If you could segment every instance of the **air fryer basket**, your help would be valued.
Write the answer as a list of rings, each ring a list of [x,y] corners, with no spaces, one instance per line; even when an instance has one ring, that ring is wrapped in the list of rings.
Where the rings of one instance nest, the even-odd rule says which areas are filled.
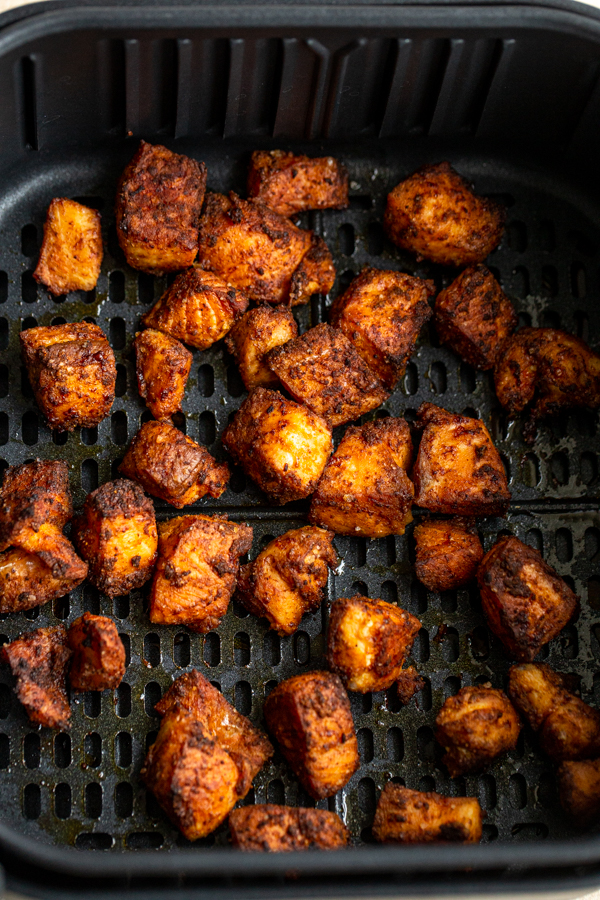
[[[142,315],[168,282],[131,270],[117,245],[112,208],[116,181],[141,136],[206,161],[211,190],[243,192],[250,150],[279,147],[340,156],[350,171],[351,209],[306,214],[302,223],[323,236],[334,256],[338,277],[332,294],[297,310],[301,331],[327,319],[330,302],[365,265],[398,269],[449,284],[454,272],[420,262],[389,244],[380,226],[387,192],[422,163],[447,159],[483,193],[499,196],[508,207],[507,232],[488,263],[515,304],[522,323],[563,327],[600,350],[600,190],[593,166],[600,136],[599,21],[576,10],[517,7],[198,7],[90,7],[34,15],[0,31],[0,463],[4,468],[36,457],[67,460],[77,506],[89,491],[114,476],[127,444],[149,415],[137,392],[131,342]],[[280,638],[234,602],[217,632],[204,636],[148,623],[145,590],[111,601],[88,585],[41,609],[0,618],[0,643],[36,627],[71,621],[85,610],[114,616],[128,652],[125,682],[113,693],[75,695],[71,734],[33,728],[13,694],[8,670],[0,669],[0,771],[3,861],[9,866],[25,851],[36,865],[78,876],[210,874],[222,888],[229,874],[274,876],[291,867],[305,876],[353,874],[355,887],[381,888],[383,873],[485,868],[592,865],[600,862],[600,841],[576,834],[559,807],[552,768],[525,731],[516,750],[484,775],[450,779],[441,764],[432,726],[444,698],[472,683],[504,684],[509,664],[484,623],[476,587],[436,595],[415,581],[410,527],[406,535],[373,541],[337,536],[334,540],[344,565],[329,580],[326,601],[291,638]],[[139,768],[158,726],[152,708],[173,679],[192,665],[205,672],[239,710],[260,725],[264,698],[277,682],[323,664],[328,607],[333,598],[358,593],[400,603],[424,623],[412,655],[428,686],[408,707],[400,707],[393,691],[351,697],[362,766],[342,792],[316,805],[338,811],[352,831],[355,850],[319,857],[253,859],[226,851],[227,826],[192,846],[178,834],[137,779]],[[583,699],[600,704],[600,535],[597,413],[573,410],[541,427],[533,447],[522,442],[522,422],[509,422],[498,405],[489,373],[478,373],[437,342],[433,327],[424,332],[400,387],[375,415],[404,415],[410,422],[424,400],[485,420],[508,470],[513,501],[507,518],[481,521],[486,550],[501,533],[511,532],[539,549],[581,597],[581,613],[540,656],[558,669],[579,675]],[[50,432],[36,406],[18,353],[20,329],[83,319],[98,323],[109,337],[117,359],[117,395],[111,416],[98,426],[66,436]],[[382,848],[372,846],[370,827],[379,791],[390,777],[422,790],[478,796],[486,812],[483,848]],[[106,253],[97,290],[54,299],[32,280],[47,206],[53,196],[70,196],[101,210]],[[246,395],[235,364],[220,344],[195,356],[179,427],[221,457],[220,434]],[[306,502],[272,510],[259,490],[236,468],[223,498],[199,502],[189,509],[223,512],[254,527],[254,556],[270,538],[305,522]],[[313,805],[278,753],[256,778],[247,801]],[[174,515],[172,507],[156,502],[159,519]],[[64,845],[89,853],[66,853]]]

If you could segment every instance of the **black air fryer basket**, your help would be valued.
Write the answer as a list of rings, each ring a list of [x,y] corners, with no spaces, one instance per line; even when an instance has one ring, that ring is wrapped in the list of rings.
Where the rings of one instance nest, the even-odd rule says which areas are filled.
[[[508,210],[506,234],[488,262],[526,324],[556,326],[576,334],[600,351],[600,17],[579,4],[336,5],[333,0],[319,5],[48,4],[5,15],[0,28],[0,460],[2,468],[36,458],[67,460],[77,506],[88,492],[114,476],[127,444],[149,415],[137,393],[131,343],[141,317],[168,282],[129,269],[115,239],[113,204],[117,179],[142,137],[205,161],[211,190],[244,192],[247,163],[253,148],[280,148],[337,156],[349,167],[351,208],[303,215],[303,224],[323,236],[334,256],[338,277],[332,293],[297,310],[301,331],[326,319],[331,301],[366,264],[434,278],[439,289],[454,273],[416,260],[388,243],[381,226],[386,194],[420,164],[447,159],[483,193],[501,198]],[[283,640],[234,602],[217,632],[204,636],[148,623],[145,590],[112,601],[89,586],[38,610],[2,617],[0,643],[36,627],[71,621],[85,610],[114,616],[128,652],[128,671],[118,691],[74,697],[72,731],[65,735],[32,727],[14,696],[7,667],[0,669],[0,857],[14,890],[47,897],[115,894],[230,897],[374,895],[461,890],[588,885],[600,880],[600,835],[575,831],[560,810],[552,767],[525,730],[517,749],[484,775],[450,779],[440,762],[432,726],[444,698],[475,682],[504,686],[509,663],[485,625],[476,588],[439,594],[428,592],[414,579],[411,527],[405,536],[376,540],[335,537],[344,565],[331,577],[322,609],[304,619],[298,633]],[[246,855],[228,849],[226,825],[192,846],[172,827],[138,779],[139,768],[158,727],[152,708],[176,676],[195,665],[243,712],[260,725],[264,698],[278,681],[323,665],[327,616],[331,599],[359,592],[399,603],[423,621],[412,655],[428,685],[408,707],[400,707],[394,692],[351,696],[362,766],[343,791],[317,806],[338,811],[351,829],[354,847],[330,854]],[[541,427],[534,445],[524,444],[521,421],[507,421],[496,399],[490,374],[476,372],[438,342],[433,328],[425,330],[402,383],[378,414],[404,415],[410,422],[424,400],[485,420],[507,467],[513,499],[508,518],[482,521],[486,550],[500,533],[513,533],[538,548],[581,597],[581,614],[541,654],[553,667],[579,676],[583,699],[600,704],[600,541],[599,418],[592,411],[569,411]],[[49,431],[34,401],[18,352],[21,329],[83,319],[98,323],[108,335],[118,361],[117,396],[111,416],[94,429],[63,435]],[[370,828],[379,791],[391,777],[417,789],[478,796],[487,813],[482,846],[381,847],[373,844]],[[54,299],[32,280],[47,206],[56,196],[72,197],[101,210],[106,253],[97,290]],[[220,434],[246,395],[234,362],[221,345],[196,353],[179,426],[221,458]],[[306,502],[272,509],[257,488],[236,468],[221,500],[202,501],[190,509],[225,512],[254,526],[254,556],[270,538],[305,522]],[[260,772],[246,801],[312,805],[279,754]],[[172,507],[156,502],[159,519],[174,515]]]

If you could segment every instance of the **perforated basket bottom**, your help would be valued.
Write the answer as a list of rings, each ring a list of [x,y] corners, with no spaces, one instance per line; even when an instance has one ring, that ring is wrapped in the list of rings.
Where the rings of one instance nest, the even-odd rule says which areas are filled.
[[[401,604],[423,623],[412,657],[427,681],[427,688],[405,709],[398,704],[394,692],[351,696],[362,766],[343,791],[317,805],[340,813],[357,842],[368,841],[378,792],[390,777],[414,788],[478,796],[486,812],[484,841],[537,840],[571,835],[558,803],[552,768],[525,730],[515,751],[482,776],[448,779],[433,738],[434,719],[445,697],[476,681],[504,685],[509,664],[485,625],[476,588],[441,594],[427,592],[414,578],[410,527],[405,536],[371,541],[342,537],[334,539],[344,565],[329,581],[326,600],[293,637],[281,639],[234,602],[218,631],[205,636],[148,623],[145,590],[111,601],[88,585],[53,603],[25,614],[2,617],[1,643],[33,628],[71,621],[85,610],[115,617],[127,650],[128,668],[123,684],[114,693],[74,695],[71,734],[34,729],[15,699],[6,667],[0,672],[0,778],[3,820],[19,831],[49,842],[104,849],[176,847],[186,844],[139,782],[139,768],[158,727],[152,707],[175,677],[192,665],[204,672],[239,710],[261,725],[263,699],[277,683],[300,672],[323,667],[328,606],[334,598],[358,592]],[[126,266],[113,232],[112,201],[118,176],[134,145],[103,154],[59,160],[34,154],[6,191],[0,211],[0,454],[4,468],[37,457],[67,459],[77,506],[88,491],[114,476],[126,445],[148,415],[137,393],[131,342],[143,311],[159,296],[167,281],[134,272]],[[600,612],[597,415],[584,411],[570,412],[542,429],[533,448],[523,444],[520,423],[507,422],[496,400],[490,375],[476,372],[438,344],[433,329],[425,330],[403,382],[376,416],[388,413],[412,419],[424,400],[482,418],[490,428],[508,470],[514,503],[506,520],[481,521],[486,550],[500,533],[511,532],[538,548],[582,598],[580,618],[547,647],[541,656],[557,669],[579,674],[584,700],[600,701]],[[490,266],[515,303],[524,324],[560,326],[583,337],[598,350],[600,335],[599,275],[600,214],[562,183],[504,162],[450,155],[458,170],[475,181],[478,191],[500,195],[508,207],[508,224],[502,245],[489,257]],[[97,427],[65,436],[50,432],[38,412],[20,361],[18,335],[22,328],[82,319],[98,322],[109,336],[118,364],[117,396],[111,417]],[[302,330],[326,319],[329,303],[367,263],[435,278],[438,287],[449,283],[454,273],[416,262],[387,242],[380,225],[387,191],[426,159],[414,147],[380,144],[372,148],[322,148],[339,154],[350,170],[352,200],[350,210],[305,215],[302,222],[323,235],[334,255],[339,278],[331,295],[296,311]],[[106,254],[96,291],[55,301],[32,281],[46,207],[53,196],[72,196],[102,211]],[[195,355],[179,425],[220,457],[220,434],[245,395],[235,366],[221,344]],[[254,556],[271,538],[305,522],[306,503],[271,510],[258,490],[236,468],[225,496],[187,509],[220,510],[254,526]],[[212,190],[242,189],[248,145],[214,144],[177,147],[207,162]],[[246,801],[313,806],[278,753],[259,774]],[[227,843],[226,825],[195,846]],[[159,518],[176,514],[172,508],[156,502]]]

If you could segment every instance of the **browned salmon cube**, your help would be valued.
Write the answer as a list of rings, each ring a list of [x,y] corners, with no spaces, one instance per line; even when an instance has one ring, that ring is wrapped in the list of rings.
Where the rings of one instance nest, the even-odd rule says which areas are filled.
[[[600,811],[600,759],[593,760],[571,761],[563,761],[557,771],[558,788],[560,800],[564,810],[571,816],[575,824],[581,827],[585,827],[598,818]]]
[[[434,792],[422,792],[409,789],[389,781],[385,786],[379,799],[373,825],[373,835],[377,841],[388,843],[414,843],[447,842],[478,843],[481,839],[483,814],[478,800],[471,797],[447,797]]]
[[[280,393],[262,388],[256,388],[245,401],[222,436],[223,446],[274,503],[282,504],[308,496],[314,491],[332,450],[331,429],[327,421],[303,405],[287,400]]]
[[[77,290],[90,291],[96,286],[100,272],[103,256],[100,213],[72,200],[57,197],[50,204],[44,226],[44,236],[37,266],[33,274],[34,279],[46,286],[51,293],[58,296]]]
[[[412,443],[409,428],[405,420],[387,417],[358,427],[348,428],[340,444],[327,465],[313,496],[309,516],[311,521],[341,534],[364,535],[373,538],[394,534],[403,534],[408,523],[412,520],[411,507],[415,491],[406,471],[412,460]]]
[[[20,334],[22,355],[37,403],[51,427],[61,431],[73,431],[77,426],[92,427],[100,423],[110,412],[115,395],[116,369],[114,354],[101,328],[95,324],[83,323],[33,327]]]
[[[555,761],[600,757],[600,712],[587,704],[566,688],[565,678],[545,664],[527,663],[510,667],[508,693],[516,707],[537,734],[542,750]]]
[[[167,334],[149,328],[135,336],[134,344],[136,355],[136,372],[139,393],[156,419],[167,418],[180,410],[193,358],[191,353],[177,340]]]
[[[274,212],[261,202],[242,200],[233,191],[228,196],[208,193],[200,225],[199,262],[204,269],[210,270],[233,286],[246,293],[251,300],[276,303],[288,302],[292,275],[311,246],[311,233],[298,228],[287,219]]]
[[[404,373],[422,327],[431,318],[432,310],[427,300],[436,292],[433,282],[398,272],[365,268],[342,295],[335,300],[331,312],[331,324],[341,329],[386,388],[393,388]]]
[[[259,151],[252,152],[248,176],[248,196],[260,200],[282,216],[289,216],[306,210],[319,209],[343,209],[348,207],[348,176],[344,166],[332,157],[313,158],[279,150]]]
[[[331,253],[322,238],[313,234],[311,247],[302,260],[292,276],[290,288],[289,301],[291,306],[299,305],[307,302],[315,294],[327,294],[332,288],[335,282],[336,272]]]
[[[400,672],[396,684],[398,698],[403,705],[407,705],[416,693],[420,692],[426,685],[425,679],[419,675],[415,667],[410,666]]]
[[[490,765],[497,756],[515,747],[522,727],[518,714],[504,693],[488,684],[462,688],[456,695],[447,698],[436,718],[436,739],[446,751],[443,760],[451,777],[482,771]]]
[[[317,608],[321,602],[328,577],[328,569],[337,567],[338,557],[332,543],[334,533],[312,526],[307,526],[286,533],[270,542],[254,561],[242,567],[238,581],[237,598],[253,614],[266,617],[271,627],[280,634],[291,634],[296,631],[304,614]]]
[[[228,521],[226,516],[198,516],[178,517],[159,524],[159,554],[150,595],[150,621],[159,624],[184,624],[194,631],[205,633],[215,629],[225,614],[236,583],[240,557],[249,551],[252,541],[252,530],[249,526]]]
[[[68,642],[73,654],[69,676],[71,687],[77,691],[99,691],[118,688],[125,673],[126,663],[125,649],[113,620],[108,617],[93,615],[86,611],[83,616],[76,619],[71,625],[68,632]]]
[[[415,573],[418,579],[431,591],[446,591],[461,587],[473,580],[476,576],[478,567],[485,554],[474,522],[458,517],[449,519],[427,519],[414,528],[415,546],[416,550]]]
[[[335,849],[346,846],[349,840],[348,831],[337,814],[328,810],[297,808],[268,804],[258,804],[237,808],[230,813],[229,824],[233,846],[246,851],[275,852],[314,849]]]
[[[276,348],[268,354],[267,363],[293,398],[305,404],[316,413],[326,419],[334,427],[354,420],[379,406],[390,395],[342,332],[322,323],[282,346]]]
[[[383,226],[391,240],[400,247],[416,254],[418,259],[425,258],[442,265],[465,266],[483,261],[500,242],[505,222],[505,209],[498,202],[476,195],[473,191],[471,185],[446,162],[424,166],[394,188],[388,196]]]
[[[342,598],[335,600],[331,608],[327,645],[327,659],[329,667],[339,675],[348,690],[363,693],[386,690],[400,677],[402,667],[408,656],[415,638],[421,627],[420,621],[405,610],[386,602],[357,595],[348,599]]]
[[[329,672],[317,671],[293,677],[279,684],[268,697],[263,708],[267,726],[278,742],[281,750],[297,777],[311,796],[316,799],[332,796],[346,784],[359,766],[357,741],[348,697],[339,676]]]
[[[486,426],[479,420],[451,413],[430,403],[424,403],[419,407],[417,425],[424,430],[412,476],[415,488],[415,504],[433,512],[472,516],[504,515],[508,508],[510,497],[505,469]]]
[[[556,572],[543,559],[540,553],[515,537],[501,537],[481,562],[477,575],[482,601],[482,607],[491,629],[502,642],[505,649],[511,657],[520,661],[532,661],[543,645],[552,640],[570,620],[578,608],[578,598]]]
[[[226,348],[236,359],[244,385],[249,392],[256,387],[276,387],[280,381],[267,365],[265,358],[269,351],[287,342],[297,336],[298,326],[290,310],[286,307],[273,307],[265,304],[248,311],[238,319],[225,339]]]
[[[10,548],[0,554],[0,613],[23,611],[64,596],[80,584],[87,577],[88,565],[77,556],[71,543],[56,526],[45,525],[27,535],[27,539],[19,540],[19,546]]]
[[[444,290],[436,297],[434,320],[441,343],[449,345],[461,358],[477,369],[486,370],[493,368],[501,353],[504,343],[516,328],[518,320],[512,304],[490,271],[484,265],[474,265],[465,270]]]
[[[18,543],[20,535],[37,531],[44,524],[53,525],[60,529],[65,525],[72,515],[72,504],[69,483],[68,465],[63,461],[47,461],[38,459],[28,463],[11,467],[5,471],[0,494],[0,551]]]
[[[178,275],[173,283],[166,291],[151,310],[142,317],[143,326],[157,329],[200,350],[207,349],[229,332],[238,316],[244,312],[248,305],[248,297],[230,285],[217,275],[195,266]]]
[[[61,624],[55,627],[38,629],[23,635],[12,642],[2,647],[2,657],[9,665],[16,680],[15,691],[29,718],[33,723],[61,730],[69,730],[71,714],[66,687],[66,674],[71,655],[65,627]]]
[[[118,479],[101,486],[86,497],[82,513],[73,522],[73,537],[78,550],[89,565],[89,578],[94,585],[110,597],[121,595],[141,587],[151,577],[157,555],[158,538],[153,504],[137,483],[124,479]]]
[[[218,464],[207,450],[185,435],[170,422],[163,420],[146,422],[140,429],[132,442],[120,467],[121,474],[138,482],[149,494],[164,500],[179,509],[200,499],[206,495],[217,498],[225,491],[230,474],[227,464]]]
[[[199,223],[207,177],[205,164],[172,152],[165,147],[141,141],[139,149],[125,169],[118,186],[115,211],[118,238],[128,263],[135,268],[155,275],[191,267],[197,254]]]

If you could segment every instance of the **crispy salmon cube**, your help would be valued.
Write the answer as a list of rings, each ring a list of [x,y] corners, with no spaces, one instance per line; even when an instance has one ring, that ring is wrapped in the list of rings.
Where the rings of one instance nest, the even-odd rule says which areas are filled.
[[[405,372],[406,366],[414,350],[421,328],[431,317],[432,311],[428,301],[436,290],[433,282],[394,271],[384,271],[366,267],[342,295],[335,300],[331,312],[331,324],[341,329],[386,388],[392,389]]]
[[[323,239],[313,234],[310,248],[293,274],[290,287],[289,300],[291,306],[299,305],[307,302],[315,294],[327,294],[332,288],[335,282],[336,272],[331,253]]]
[[[419,675],[415,667],[410,666],[400,672],[396,684],[398,698],[403,705],[407,705],[413,697],[425,687],[426,683],[425,679]]]
[[[327,324],[322,323],[270,352],[267,357],[267,363],[294,399],[305,404],[316,413],[326,419],[334,427],[354,420],[379,406],[389,395],[377,378],[343,333]]]
[[[503,345],[515,329],[518,321],[516,313],[510,300],[504,293],[492,273],[484,265],[474,265],[465,270],[444,290],[437,297],[435,303],[434,320],[440,341],[449,346],[463,359],[477,369],[488,370],[493,368],[501,353]]]
[[[31,722],[44,726],[61,730],[69,730],[71,714],[66,687],[66,674],[71,655],[65,627],[61,624],[55,627],[43,628],[27,633],[10,643],[2,646],[2,657],[9,665],[16,680],[15,691]]]
[[[373,835],[377,841],[389,843],[414,843],[447,842],[477,843],[481,840],[483,812],[477,799],[470,797],[447,797],[434,792],[422,792],[409,789],[389,781],[385,786],[379,799],[373,825]]]
[[[195,502],[206,495],[217,498],[225,491],[230,474],[227,464],[218,464],[207,450],[185,435],[170,422],[163,420],[146,422],[140,429],[132,442],[120,467],[120,472],[127,477],[137,481],[148,493],[165,501],[178,509]]]
[[[6,470],[0,491],[0,551],[18,542],[20,535],[36,531],[44,524],[53,525],[61,529],[72,516],[72,504],[69,483],[69,474],[67,462],[61,461],[47,461],[38,459],[28,463],[11,467]]]
[[[600,756],[600,712],[584,702],[566,687],[566,679],[545,664],[525,663],[512,666],[509,673],[509,694],[518,711],[522,714],[537,734],[542,750],[555,761],[592,758]]]
[[[9,548],[0,554],[0,613],[6,613],[23,611],[64,596],[80,584],[87,577],[88,567],[77,555],[70,541],[54,526],[45,525],[19,542],[20,546]]]
[[[408,523],[412,520],[411,507],[415,491],[406,471],[412,460],[412,443],[409,428],[405,420],[387,417],[358,427],[348,427],[340,444],[328,463],[313,496],[309,516],[310,521],[342,534],[363,535],[373,538],[394,534],[403,534]]]
[[[180,409],[193,358],[191,353],[177,340],[169,335],[153,329],[149,328],[137,334],[134,341],[136,356],[136,371],[139,394],[145,401],[155,419],[168,418]]]
[[[258,804],[237,808],[230,813],[229,824],[233,846],[246,851],[275,852],[314,849],[335,849],[346,846],[349,840],[349,833],[337,814],[328,810],[297,808],[268,804]]]
[[[216,628],[225,614],[236,584],[240,557],[249,551],[252,541],[252,530],[249,526],[228,521],[226,516],[198,516],[178,517],[159,524],[159,554],[150,594],[150,621],[159,624],[186,624],[191,630],[206,633]]]
[[[315,800],[333,795],[344,786],[359,767],[358,746],[348,697],[339,676],[329,672],[317,671],[293,677],[279,684],[268,697],[264,706],[265,720],[268,728],[277,740],[283,754],[303,786]]]
[[[476,576],[478,567],[485,554],[474,522],[461,517],[455,517],[450,519],[427,519],[414,528],[415,547],[416,551],[415,572],[418,579],[431,591],[446,591],[461,587],[473,580]]]
[[[436,718],[436,738],[445,750],[443,761],[452,777],[478,772],[488,767],[497,756],[515,747],[522,727],[518,714],[503,691],[492,688],[490,684],[462,688],[455,696],[447,698]]]
[[[333,544],[333,533],[313,526],[307,526],[286,533],[270,542],[254,561],[241,567],[237,590],[237,599],[254,615],[267,617],[271,627],[280,634],[291,634],[296,631],[304,614],[317,608],[321,602],[328,577],[328,569],[337,567],[339,560]]]
[[[348,176],[344,166],[332,157],[313,158],[279,150],[259,151],[252,152],[248,175],[248,197],[257,199],[282,216],[289,216],[306,210],[321,209],[344,209],[348,207]]]
[[[125,169],[118,185],[115,210],[118,240],[128,262],[134,268],[156,275],[188,268],[192,264],[197,254],[199,223],[205,191],[207,174],[205,164],[168,150],[165,146],[151,144],[141,141],[139,149]]]
[[[95,288],[100,272],[103,256],[100,213],[72,200],[61,198],[54,198],[49,206],[44,227],[44,236],[38,261],[33,277],[53,294],[59,296],[77,290],[90,291]]]
[[[266,304],[245,312],[235,323],[225,339],[226,348],[236,359],[244,385],[249,392],[256,387],[276,387],[280,381],[267,365],[265,358],[269,351],[287,342],[297,336],[298,326],[290,310],[286,307],[273,307]]]
[[[200,225],[199,262],[203,268],[212,271],[230,284],[247,294],[249,299],[277,304],[288,301],[292,276],[312,244],[310,232],[302,230],[285,218],[274,212],[261,202],[242,200],[232,191],[228,196],[211,193],[207,195]]]
[[[505,469],[486,426],[479,420],[451,413],[430,403],[424,403],[419,407],[417,422],[423,433],[412,477],[415,488],[415,504],[433,512],[472,516],[504,515],[508,508],[510,497]]]
[[[446,162],[424,166],[394,188],[388,196],[384,220],[384,227],[390,239],[400,247],[416,254],[418,259],[425,258],[442,265],[465,266],[482,262],[501,241],[505,220],[505,209],[498,202],[476,195],[473,191],[471,185]]]
[[[406,611],[392,604],[377,599],[373,600],[360,595],[356,595],[348,599],[342,598],[335,600],[331,608],[327,645],[327,661],[331,669],[339,675],[348,690],[363,693],[388,689],[400,676],[402,667],[408,656],[415,638],[421,627],[420,621]]]
[[[87,496],[80,516],[76,517],[73,523],[73,537],[78,550],[89,565],[89,579],[99,589],[111,597],[125,594],[142,586],[151,577],[156,559],[158,541],[155,514],[153,504],[137,483],[124,479],[118,479],[101,486]]]
[[[61,431],[73,431],[77,426],[92,427],[100,423],[110,412],[115,395],[116,369],[114,354],[101,328],[97,324],[80,323],[30,328],[20,334],[22,355],[37,403],[51,427]]]
[[[200,350],[207,349],[229,332],[237,318],[248,308],[248,297],[230,285],[217,275],[195,266],[176,276],[174,281],[154,306],[142,319],[144,326],[157,329]]]
[[[262,388],[256,388],[245,401],[222,436],[223,446],[274,503],[282,504],[308,496],[314,491],[332,450],[331,426],[324,419],[303,405],[287,400],[280,393]]]
[[[482,599],[482,607],[491,629],[501,641],[508,654],[519,661],[532,661],[543,645],[552,640],[570,620],[578,609],[578,598],[553,568],[546,563],[538,551],[523,543],[514,536],[500,538],[482,560],[477,577]]]
[[[600,758],[595,760],[565,761],[560,764],[557,772],[558,788],[561,805],[579,827],[584,827],[592,823],[600,813]]]
[[[68,631],[68,643],[73,654],[69,675],[69,680],[72,688],[77,691],[100,691],[117,688],[121,682],[125,673],[126,665],[125,649],[113,620],[107,617],[95,615],[86,612],[72,623]]]

